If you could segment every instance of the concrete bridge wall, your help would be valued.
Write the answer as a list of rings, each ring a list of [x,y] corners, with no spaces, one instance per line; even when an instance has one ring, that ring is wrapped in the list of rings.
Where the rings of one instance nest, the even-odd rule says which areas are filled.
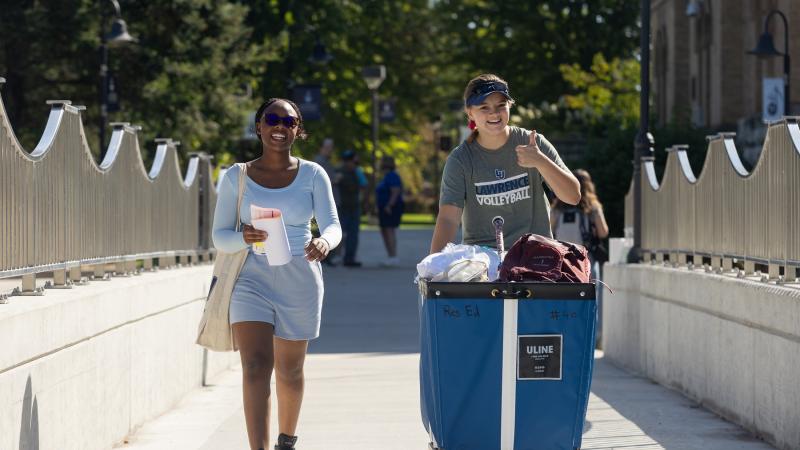
[[[604,278],[616,293],[604,297],[604,348],[606,357],[618,364],[680,391],[709,409],[755,433],[780,449],[800,449],[800,289],[785,287],[702,272],[647,265],[606,264]]]
[[[210,378],[238,361],[238,353],[221,354],[210,352],[204,358],[204,350],[194,344],[197,325],[203,307],[212,269],[210,264],[192,267],[166,270],[107,281],[94,281],[87,285],[64,290],[50,290],[42,297],[12,297],[9,303],[0,306],[0,449],[64,449],[89,450],[111,448],[142,423],[167,411],[187,393],[201,386],[205,377]]]

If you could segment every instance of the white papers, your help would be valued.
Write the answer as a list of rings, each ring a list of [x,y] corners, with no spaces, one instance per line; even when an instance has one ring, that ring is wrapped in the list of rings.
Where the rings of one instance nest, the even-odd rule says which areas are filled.
[[[265,254],[268,264],[272,266],[284,265],[291,261],[292,257],[286,230],[281,211],[273,208],[264,208],[253,205],[250,206],[252,226],[257,229],[267,231],[268,237],[266,241],[253,244],[253,252],[257,254]]]

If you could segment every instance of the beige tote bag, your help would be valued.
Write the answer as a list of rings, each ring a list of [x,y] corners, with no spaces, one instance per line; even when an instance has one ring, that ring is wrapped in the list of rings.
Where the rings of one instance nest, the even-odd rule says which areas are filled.
[[[248,253],[248,247],[236,253],[227,253],[218,251],[214,265],[212,281],[202,317],[199,325],[196,343],[212,351],[234,351],[238,349],[234,341],[229,319],[229,310],[232,292]],[[246,164],[239,163],[240,169],[236,215],[236,227],[237,231],[241,229],[240,212],[246,175]]]

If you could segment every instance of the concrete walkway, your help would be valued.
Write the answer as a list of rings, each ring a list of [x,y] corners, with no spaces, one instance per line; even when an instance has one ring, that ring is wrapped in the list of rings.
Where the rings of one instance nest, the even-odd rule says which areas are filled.
[[[412,282],[416,264],[427,252],[431,231],[400,231],[402,267],[385,270],[376,266],[384,254],[378,232],[362,232],[360,255],[366,266],[359,269],[325,268],[326,294],[321,338],[312,343],[306,366],[307,387],[299,429],[298,450],[342,450],[346,449],[425,450],[429,441],[419,419],[417,334],[418,330],[416,289]],[[582,449],[756,450],[772,448],[739,428],[713,415],[679,394],[615,368],[598,351]],[[144,426],[119,447],[134,450],[178,449],[227,450],[248,450],[241,400],[241,371],[232,370],[212,381],[213,385],[190,394],[172,411]],[[277,427],[273,419],[273,436]]]

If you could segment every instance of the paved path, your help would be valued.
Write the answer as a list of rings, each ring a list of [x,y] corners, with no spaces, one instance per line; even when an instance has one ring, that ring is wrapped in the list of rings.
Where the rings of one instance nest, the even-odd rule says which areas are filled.
[[[361,255],[366,267],[359,269],[325,268],[326,296],[321,338],[312,344],[306,367],[307,386],[299,430],[298,450],[343,450],[348,449],[425,450],[428,440],[419,418],[417,367],[417,295],[412,281],[415,263],[427,252],[431,231],[402,231],[400,237],[402,266],[394,269],[378,269],[377,264],[383,254],[379,233],[362,232]],[[674,392],[615,368],[598,353],[582,449],[756,450],[772,448],[753,438],[742,429],[719,418]],[[241,372],[237,369],[220,376],[209,386],[187,396],[177,408],[141,428],[122,448],[134,450],[199,449],[204,450],[244,450],[248,449],[241,403]]]

